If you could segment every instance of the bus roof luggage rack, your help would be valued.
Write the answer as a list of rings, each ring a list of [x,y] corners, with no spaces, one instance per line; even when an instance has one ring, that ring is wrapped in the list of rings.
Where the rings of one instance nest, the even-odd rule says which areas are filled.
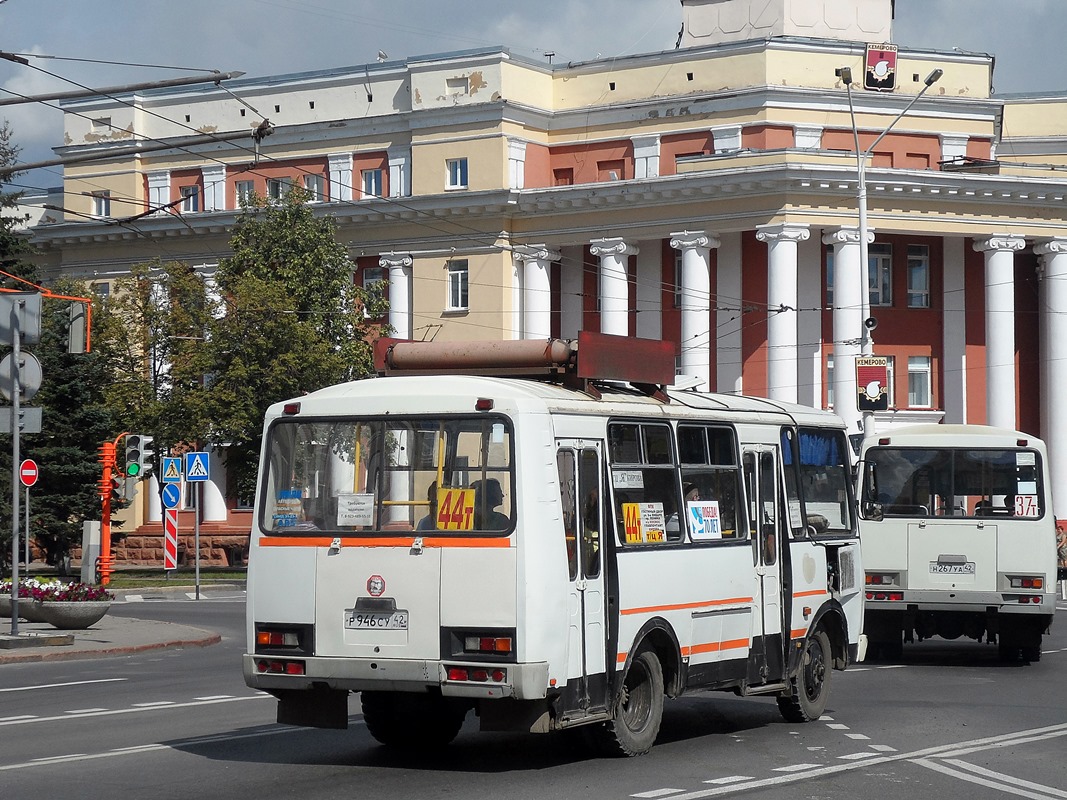
[[[420,342],[383,337],[375,343],[375,367],[380,376],[457,374],[508,377],[527,377],[553,381],[600,398],[593,382],[616,381],[628,383],[646,395],[669,402],[663,387],[672,383],[675,376],[673,342],[636,338],[582,331],[576,340],[555,339],[445,342]]]

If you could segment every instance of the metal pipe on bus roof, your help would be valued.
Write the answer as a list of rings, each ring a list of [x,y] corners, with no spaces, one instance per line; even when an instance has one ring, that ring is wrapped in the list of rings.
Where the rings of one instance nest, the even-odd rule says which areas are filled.
[[[527,369],[564,367],[573,361],[576,350],[570,341],[559,339],[525,340],[458,342],[396,342],[389,347],[385,355],[385,367],[394,370],[417,371],[433,370],[514,369]]]

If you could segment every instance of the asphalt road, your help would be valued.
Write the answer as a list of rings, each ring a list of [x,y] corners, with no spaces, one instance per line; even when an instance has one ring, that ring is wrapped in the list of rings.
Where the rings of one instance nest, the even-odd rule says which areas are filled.
[[[180,622],[221,632],[223,642],[212,647],[157,651],[116,658],[0,666],[0,797],[90,798],[298,797],[302,800],[342,796],[383,799],[420,797],[499,798],[695,798],[745,795],[772,798],[936,797],[940,800],[982,800],[995,797],[1066,798],[1067,767],[1067,614],[1062,614],[1038,664],[1002,665],[993,646],[935,640],[910,647],[898,663],[867,663],[835,675],[826,718],[803,726],[783,722],[773,701],[707,693],[669,702],[659,742],[649,755],[628,761],[590,757],[573,735],[531,736],[478,733],[473,717],[446,753],[392,752],[375,744],[363,726],[354,697],[349,731],[304,730],[274,724],[275,701],[246,688],[241,677],[243,606],[239,601],[164,601],[114,605],[111,613]]]

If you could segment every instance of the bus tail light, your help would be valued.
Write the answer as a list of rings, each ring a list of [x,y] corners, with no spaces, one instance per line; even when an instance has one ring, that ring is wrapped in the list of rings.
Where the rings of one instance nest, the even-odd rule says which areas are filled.
[[[1014,589],[1042,589],[1044,582],[1042,577],[1019,576],[1009,578],[1010,587]]]
[[[503,683],[507,681],[507,670],[500,668],[488,667],[448,666],[446,669],[448,682]]]
[[[305,674],[305,662],[274,659],[260,659],[256,661],[257,672],[265,674],[279,674],[301,676]]]
[[[1033,596],[1023,595],[1018,598],[1018,602],[1022,604],[1042,604],[1042,596]]]
[[[464,636],[464,648],[465,652],[474,653],[481,653],[501,655],[507,655],[511,653],[513,648],[513,642],[511,637],[469,636]]]
[[[878,591],[880,592],[867,591],[865,596],[867,600],[882,601],[886,601],[903,602],[903,592],[888,592]]]
[[[296,631],[289,630],[285,631],[281,630],[273,630],[265,629],[256,632],[256,642],[259,647],[291,647],[295,648],[300,646],[299,635]]]
[[[892,586],[898,584],[898,574],[894,573],[867,573],[865,577],[865,584],[868,586]]]

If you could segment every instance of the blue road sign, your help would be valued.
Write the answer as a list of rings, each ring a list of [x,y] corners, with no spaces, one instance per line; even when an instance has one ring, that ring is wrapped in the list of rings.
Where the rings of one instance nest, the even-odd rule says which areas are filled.
[[[160,479],[162,483],[180,483],[182,479],[181,457],[163,457],[161,460],[162,466]]]
[[[181,499],[181,491],[179,485],[174,483],[167,483],[163,485],[161,492],[161,499],[165,508],[170,509],[174,509],[179,507]]]
[[[205,452],[192,452],[185,454],[185,476],[187,481],[194,482],[205,482],[209,480],[209,465],[208,454]]]

